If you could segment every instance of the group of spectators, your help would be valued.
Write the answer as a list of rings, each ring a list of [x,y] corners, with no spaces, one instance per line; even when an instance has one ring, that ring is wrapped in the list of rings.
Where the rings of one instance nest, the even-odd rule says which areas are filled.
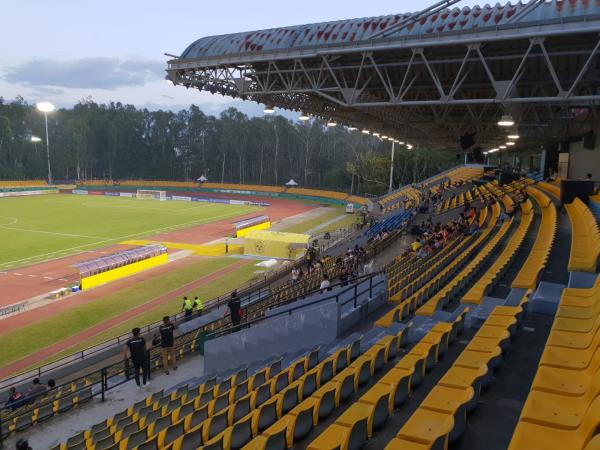
[[[56,388],[56,384],[54,379],[49,379],[46,385],[38,378],[34,378],[32,381],[32,385],[26,393],[18,391],[16,387],[11,387],[9,391],[9,396],[3,408],[13,411],[22,406],[33,403],[38,398],[48,393]]]
[[[413,254],[420,258],[426,258],[445,247],[449,242],[458,237],[474,234],[479,232],[479,225],[476,219],[476,209],[469,207],[469,209],[462,212],[457,219],[447,222],[444,226],[440,223],[433,224],[430,217],[420,225],[417,238],[411,243],[408,249],[404,252],[403,256]]]

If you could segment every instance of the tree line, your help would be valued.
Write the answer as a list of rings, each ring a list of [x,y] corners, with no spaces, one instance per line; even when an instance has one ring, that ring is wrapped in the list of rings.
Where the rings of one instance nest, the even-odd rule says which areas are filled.
[[[48,115],[53,179],[66,181],[100,179],[111,180],[136,179],[193,180],[203,175],[213,182],[282,185],[292,177],[302,186],[335,189],[360,194],[380,194],[387,191],[392,143],[341,126],[329,127],[319,120],[293,121],[279,115],[259,117],[250,117],[234,108],[227,109],[218,116],[206,115],[197,105],[177,112],[160,110],[154,111],[120,103],[99,104],[86,98],[69,109],[60,109]],[[7,101],[0,97],[0,179],[43,179],[47,176],[44,120],[42,113],[22,98]],[[395,167],[394,186],[399,186],[418,181],[456,164],[453,152],[439,152],[421,148],[410,150],[397,145],[394,163]],[[42,138],[41,142],[32,142],[31,136]]]

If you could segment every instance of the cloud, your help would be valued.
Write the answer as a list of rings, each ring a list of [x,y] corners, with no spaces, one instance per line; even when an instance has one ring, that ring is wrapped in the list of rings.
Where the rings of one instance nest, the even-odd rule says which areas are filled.
[[[112,90],[123,87],[140,86],[164,77],[165,63],[160,61],[145,59],[125,59],[102,57],[94,57],[71,60],[41,59],[27,61],[21,64],[7,69],[3,77],[6,82],[33,87],[45,86],[50,87]]]

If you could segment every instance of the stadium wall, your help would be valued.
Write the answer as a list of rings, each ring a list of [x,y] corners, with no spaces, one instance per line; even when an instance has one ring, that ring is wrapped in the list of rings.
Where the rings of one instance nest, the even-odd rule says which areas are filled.
[[[168,253],[163,253],[163,254],[140,261],[101,273],[87,277],[81,278],[81,289],[83,290],[88,289],[113,281],[126,277],[145,270],[159,266],[168,262]]]
[[[37,187],[33,188],[21,187],[14,187],[10,188],[0,188],[0,197],[6,197],[25,196],[34,195],[51,194],[55,194],[59,192],[58,188],[52,187]]]

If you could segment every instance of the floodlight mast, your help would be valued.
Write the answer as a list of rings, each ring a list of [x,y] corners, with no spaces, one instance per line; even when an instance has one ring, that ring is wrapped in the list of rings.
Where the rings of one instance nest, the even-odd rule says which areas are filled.
[[[54,111],[55,109],[54,105],[48,102],[41,102],[36,105],[39,111],[44,113],[45,123],[46,140],[47,158],[47,168],[48,184],[51,185],[52,183],[52,178],[50,158],[49,136],[48,129],[48,123],[47,114]]]

